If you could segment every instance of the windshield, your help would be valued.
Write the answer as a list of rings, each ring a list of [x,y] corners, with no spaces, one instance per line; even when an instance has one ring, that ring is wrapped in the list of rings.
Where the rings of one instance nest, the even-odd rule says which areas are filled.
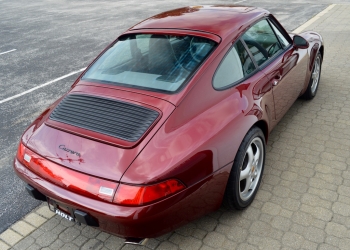
[[[174,92],[185,82],[205,59],[213,49],[216,43],[208,39],[200,37],[190,36],[157,35],[153,34],[138,34],[123,37],[103,54],[87,71],[82,78],[84,80],[90,80],[112,84]]]

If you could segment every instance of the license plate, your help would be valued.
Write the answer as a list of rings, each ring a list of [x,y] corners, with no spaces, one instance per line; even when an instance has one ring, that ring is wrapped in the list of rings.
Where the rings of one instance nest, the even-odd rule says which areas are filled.
[[[55,201],[49,198],[47,198],[48,205],[50,210],[54,212],[58,215],[65,219],[69,220],[70,221],[75,222],[75,219],[73,217],[66,213],[62,211],[58,208],[58,203]]]
[[[56,208],[55,211],[56,214],[70,221],[74,222],[75,220],[74,218],[67,214]]]

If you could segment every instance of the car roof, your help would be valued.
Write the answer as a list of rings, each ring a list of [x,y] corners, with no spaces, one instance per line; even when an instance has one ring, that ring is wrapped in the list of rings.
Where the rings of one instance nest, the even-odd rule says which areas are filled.
[[[130,28],[129,30],[150,29],[176,29],[200,31],[214,34],[223,38],[234,31],[234,30],[239,31],[261,16],[269,14],[269,12],[263,9],[249,6],[229,5],[202,5],[200,6],[190,6],[172,10],[158,14],[143,21]]]

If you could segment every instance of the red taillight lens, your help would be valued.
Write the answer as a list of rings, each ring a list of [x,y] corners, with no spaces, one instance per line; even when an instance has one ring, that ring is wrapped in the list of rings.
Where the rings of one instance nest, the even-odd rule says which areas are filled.
[[[25,147],[22,142],[20,142],[18,147],[17,154],[17,159],[22,163],[23,163],[25,148]]]
[[[115,203],[123,205],[142,205],[159,200],[166,197],[178,192],[186,187],[178,180],[172,179],[160,183],[148,186],[135,186],[120,184],[115,195],[114,200]]]

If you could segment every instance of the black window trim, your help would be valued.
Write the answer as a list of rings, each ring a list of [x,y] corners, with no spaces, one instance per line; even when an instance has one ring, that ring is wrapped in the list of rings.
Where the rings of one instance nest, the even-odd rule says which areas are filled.
[[[270,14],[266,19],[270,22],[279,30],[286,40],[288,40],[289,44],[292,45],[293,43],[293,41],[289,35],[290,34],[283,29],[280,28],[283,28],[277,21],[275,17],[274,16]]]
[[[240,36],[239,41],[240,39],[242,43],[248,53],[256,68],[257,69],[259,69],[259,66],[254,58],[253,54],[252,53],[249,48],[245,42],[242,38],[245,32]]]
[[[226,90],[235,86],[243,82],[265,68],[278,58],[280,55],[284,53],[292,47],[292,40],[289,35],[285,31],[280,28],[280,24],[276,24],[276,19],[270,14],[269,16],[265,16],[252,23],[251,25],[247,27],[243,33],[238,37],[236,41],[232,42],[232,44],[220,62],[215,71],[212,78],[212,87],[217,91],[221,91]],[[281,33],[287,40],[290,44],[287,46],[278,53],[277,53],[270,58],[261,65],[259,66],[253,56],[247,45],[242,38],[245,33],[254,25],[262,20],[266,20],[274,33],[279,43],[281,43],[273,28],[270,23],[271,22]],[[225,86],[221,88],[216,88],[214,85],[214,78],[219,68],[229,52],[230,52],[233,47],[238,41],[241,41],[242,43],[249,55],[256,68],[248,75],[237,81]]]
[[[267,21],[272,30],[275,35],[277,40],[279,43],[281,47],[282,48],[283,48],[282,43],[280,37],[276,34],[275,30],[272,25],[274,25],[267,17]],[[276,27],[276,24],[275,26],[281,33],[283,35],[281,31]],[[288,47],[287,45],[286,47]]]
[[[259,66],[258,65],[259,70],[263,70],[264,69],[278,58],[278,57],[284,53],[292,47],[292,45],[290,42],[289,46],[287,46],[279,52],[275,54]],[[264,17],[258,20],[249,26],[245,31],[240,37],[241,38],[246,32],[248,30],[254,25],[259,22],[263,20],[266,20],[272,30],[275,35],[278,42],[281,43],[273,28],[270,23],[271,19],[269,18],[271,15],[267,16],[269,17]],[[278,24],[277,26],[275,22],[272,22],[285,38],[286,38],[286,36],[285,32],[282,32]],[[257,64],[255,58],[253,57],[254,62]],[[288,41],[291,42],[291,38],[288,36],[289,37]],[[246,44],[243,39],[242,39],[245,45],[247,45]]]

